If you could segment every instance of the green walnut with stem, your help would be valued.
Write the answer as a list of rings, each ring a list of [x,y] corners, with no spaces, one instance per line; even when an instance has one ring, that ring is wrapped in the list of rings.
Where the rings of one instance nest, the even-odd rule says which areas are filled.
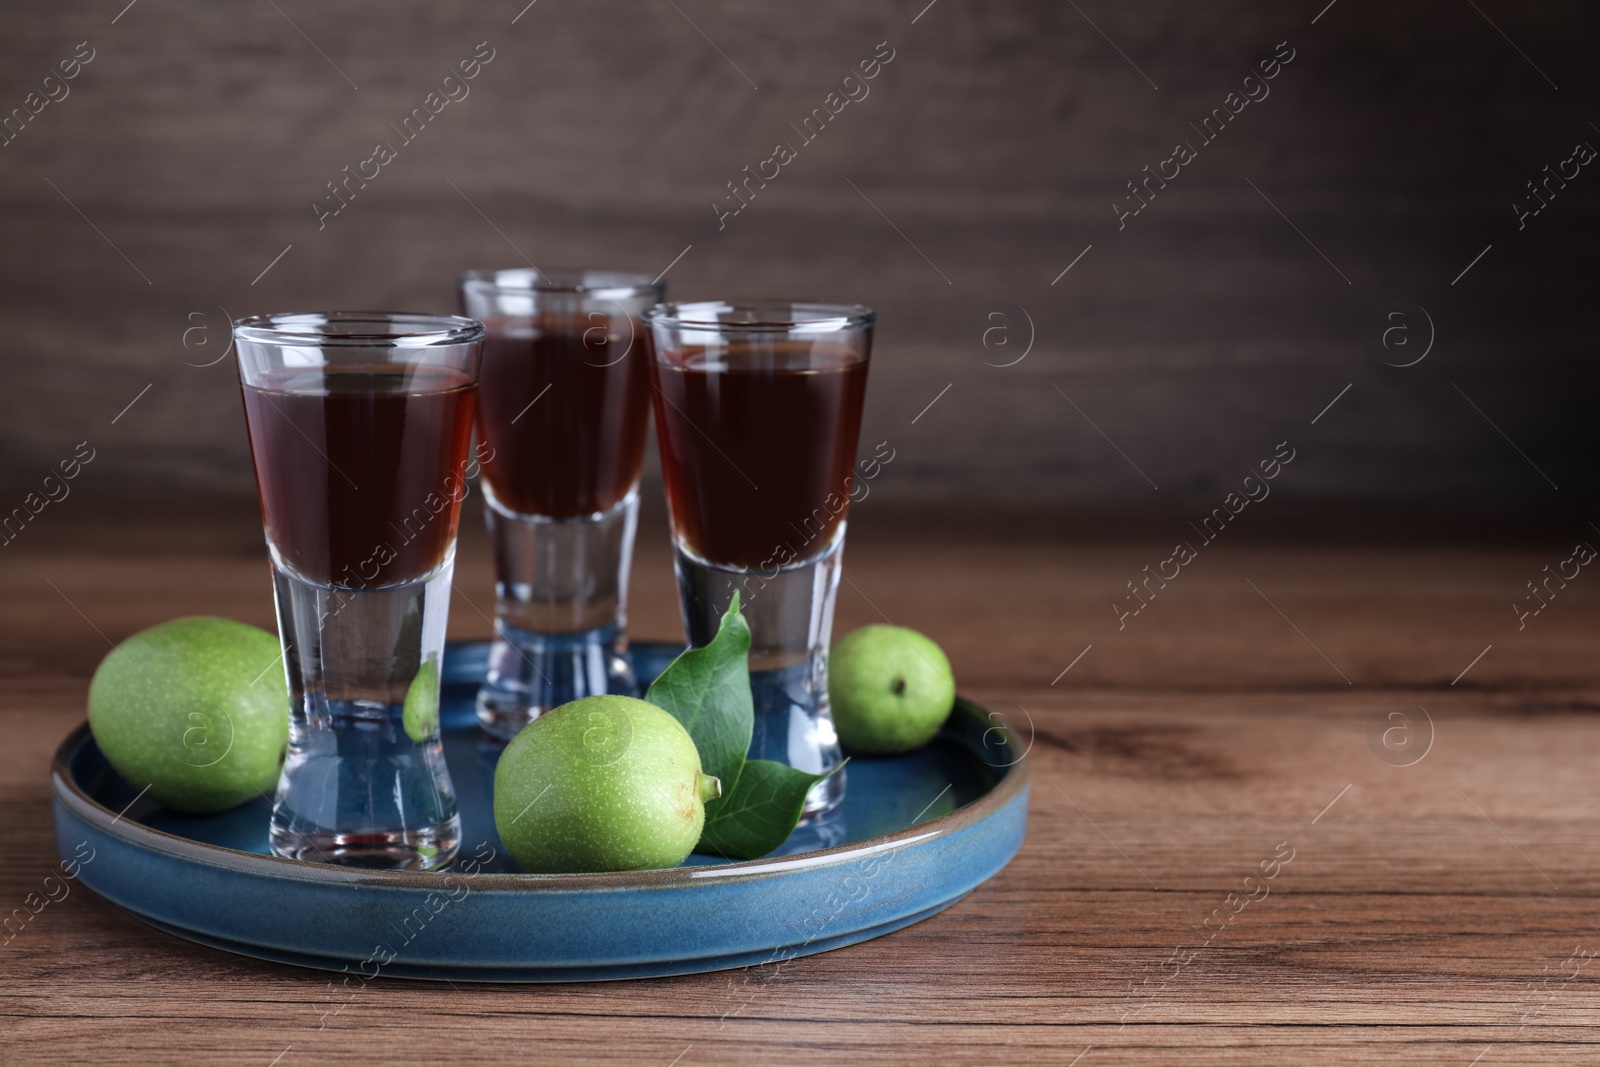
[[[701,836],[707,802],[721,796],[721,781],[702,772],[700,755],[690,735],[671,714],[643,700],[605,694],[577,700],[543,714],[517,734],[500,758],[494,780],[494,813],[498,834],[515,861],[536,874],[640,870],[677,866],[690,854]]]

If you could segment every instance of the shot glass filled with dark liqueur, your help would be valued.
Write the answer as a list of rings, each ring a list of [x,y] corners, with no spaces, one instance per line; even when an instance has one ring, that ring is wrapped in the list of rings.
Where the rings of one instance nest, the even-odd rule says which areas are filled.
[[[875,316],[864,306],[782,302],[663,304],[645,315],[651,347],[657,433],[673,535],[681,609],[691,646],[709,643],[735,590],[753,634],[750,661],[757,711],[750,757],[778,760],[812,773],[830,772],[842,759],[828,704],[827,662]],[[842,772],[816,785],[805,806],[810,814],[826,811],[842,800],[845,784]]]
[[[639,315],[661,299],[664,288],[648,276],[589,270],[568,271],[528,269],[470,271],[459,279],[461,307],[487,325],[477,422],[482,457],[485,515],[496,563],[496,637],[478,699],[478,719],[491,734],[507,739],[544,711],[580,697],[604,693],[638,694],[626,647],[626,598],[638,509],[638,488],[648,430],[650,374]]]
[[[459,846],[459,817],[438,734],[439,685],[460,502],[477,463],[469,453],[483,326],[467,318],[396,313],[332,312],[256,317],[234,323],[247,428],[273,571],[285,670],[291,696],[289,745],[273,808],[270,837],[274,853],[291,858],[388,869],[429,869],[448,864]]]

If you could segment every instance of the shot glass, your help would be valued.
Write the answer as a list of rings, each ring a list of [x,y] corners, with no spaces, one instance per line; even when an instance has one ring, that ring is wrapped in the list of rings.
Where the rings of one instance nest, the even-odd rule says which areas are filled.
[[[670,516],[682,615],[691,646],[708,644],[736,589],[752,633],[751,665],[756,714],[750,757],[776,760],[815,774],[831,771],[842,758],[828,703],[827,661],[875,315],[865,306],[775,302],[663,304],[644,315],[651,350],[657,432]],[[845,794],[842,772],[817,785],[807,799],[806,812],[814,815],[833,808]]]
[[[638,695],[627,651],[626,600],[638,511],[638,485],[648,430],[650,378],[639,315],[662,298],[664,287],[647,276],[609,272],[516,270],[470,271],[459,278],[460,307],[487,327],[477,419],[486,519],[496,566],[496,636],[477,703],[479,721],[491,735],[508,739],[544,711],[584,696],[607,693]]]
[[[269,827],[272,851],[280,856],[370,868],[429,869],[449,864],[460,842],[457,806],[438,732],[439,687],[460,503],[472,472],[468,456],[483,326],[467,318],[380,312],[332,312],[260,316],[234,322],[247,428],[269,550],[291,707],[289,741]]]

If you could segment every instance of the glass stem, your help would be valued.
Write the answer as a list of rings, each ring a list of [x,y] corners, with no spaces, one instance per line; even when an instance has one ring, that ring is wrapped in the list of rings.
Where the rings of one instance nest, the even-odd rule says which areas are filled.
[[[638,517],[637,487],[609,511],[576,519],[560,520],[518,514],[503,506],[485,482],[485,514],[496,566],[496,636],[490,655],[488,672],[478,697],[478,719],[491,734],[508,739],[543,712],[581,697],[606,693],[638,696],[637,687],[627,655],[626,630],[627,584]]]
[[[723,567],[705,562],[678,545],[675,559],[685,629],[691,645],[700,648],[711,641],[736,589],[740,594],[741,610],[752,631],[750,663],[756,722],[748,758],[774,760],[817,775],[831,771],[843,761],[829,706],[827,660],[842,557],[844,527],[841,523],[827,552],[812,560],[769,572]],[[837,807],[845,794],[845,775],[842,771],[817,784],[808,795],[804,811],[809,818]]]

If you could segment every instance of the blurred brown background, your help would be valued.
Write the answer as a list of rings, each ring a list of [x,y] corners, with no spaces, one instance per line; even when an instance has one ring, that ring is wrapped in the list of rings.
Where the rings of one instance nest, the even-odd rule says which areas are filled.
[[[251,485],[232,359],[222,359],[226,315],[331,307],[450,308],[458,270],[523,262],[665,270],[676,297],[778,294],[867,302],[881,311],[864,441],[889,440],[897,456],[872,489],[878,507],[1208,510],[1283,439],[1298,455],[1275,487],[1281,498],[1328,505],[1464,507],[1515,525],[1526,507],[1580,507],[1594,488],[1591,323],[1600,174],[1586,166],[1520,231],[1512,205],[1582,140],[1597,145],[1593,12],[1580,3],[1131,3],[739,3],[699,0],[311,4],[301,0],[216,4],[113,0],[88,5],[7,5],[0,42],[0,109],[19,108],[85,40],[94,58],[0,150],[0,314],[6,324],[0,431],[0,510],[9,510],[83,440],[96,450],[75,495],[249,494]],[[1295,56],[1212,144],[1192,130],[1282,42]],[[793,128],[885,41],[895,57],[811,144]],[[411,144],[393,130],[482,41],[494,57]],[[721,231],[711,204],[784,140],[800,155]],[[1123,230],[1112,207],[1182,139],[1199,155]],[[398,155],[321,231],[311,205],[384,140]],[[1412,347],[1384,349],[1376,338],[1397,320]],[[1419,306],[1437,334],[1423,362],[1399,369],[1427,340]]]

